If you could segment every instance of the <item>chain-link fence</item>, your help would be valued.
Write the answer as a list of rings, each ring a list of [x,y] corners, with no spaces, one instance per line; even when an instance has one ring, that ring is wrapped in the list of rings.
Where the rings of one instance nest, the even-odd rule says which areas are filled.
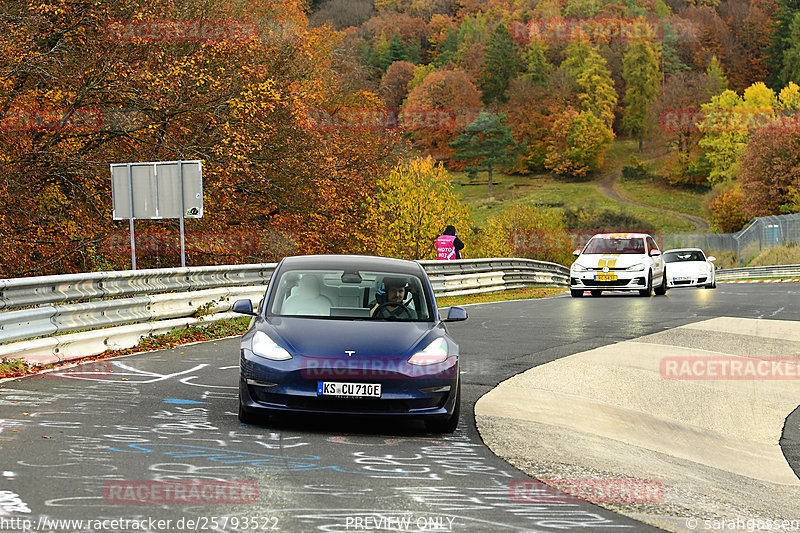
[[[738,265],[742,266],[765,248],[781,245],[800,243],[800,213],[787,215],[762,217],[754,219],[743,229],[736,233],[718,234],[663,235],[663,249],[675,248],[698,247],[706,250],[721,251],[729,251],[737,254]]]

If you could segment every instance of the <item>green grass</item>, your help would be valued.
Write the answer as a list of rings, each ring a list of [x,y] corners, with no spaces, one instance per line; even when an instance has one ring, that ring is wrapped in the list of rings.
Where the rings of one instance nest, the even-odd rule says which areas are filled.
[[[710,215],[705,208],[708,193],[670,186],[660,179],[632,181],[628,180],[618,182],[619,190],[626,196],[654,208],[634,206],[619,203],[602,195],[597,188],[595,181],[571,182],[556,179],[551,174],[511,175],[495,172],[493,179],[493,198],[488,196],[487,174],[483,171],[473,182],[465,172],[450,172],[456,193],[472,208],[472,220],[475,225],[482,226],[488,218],[499,212],[511,202],[523,202],[552,207],[581,207],[595,209],[607,209],[614,212],[632,215],[648,223],[654,233],[675,234],[694,232],[694,225],[677,216],[662,212],[658,208],[685,213],[708,219]],[[638,142],[630,140],[616,140],[606,154],[603,166],[594,174],[593,181],[631,164],[632,155],[643,161],[663,156],[663,147],[646,144],[644,153],[638,153]]]
[[[766,248],[753,258],[746,266],[750,266],[794,265],[800,264],[800,245],[787,245],[785,246],[778,246]]]
[[[686,188],[669,186],[659,177],[638,179],[630,179],[620,178],[617,182],[617,187],[621,194],[638,202],[652,206],[689,214],[706,219],[710,219],[710,213],[706,207],[710,191],[703,189],[694,190]]]
[[[548,175],[511,176],[495,172],[493,198],[488,198],[488,186],[485,173],[479,175],[480,179],[471,183],[466,173],[451,172],[455,190],[462,200],[472,207],[472,222],[478,226],[483,225],[487,219],[501,211],[506,206],[516,201],[553,207],[589,207],[595,209],[606,209],[619,213],[628,213],[648,222],[656,233],[684,233],[694,231],[694,226],[679,217],[664,213],[658,210],[618,203],[602,195],[593,182],[565,182]]]
[[[510,300],[527,299],[545,298],[564,293],[568,290],[563,287],[532,287],[528,288],[497,292],[479,294],[445,297],[437,298],[437,306],[444,307],[482,303],[487,303]]]

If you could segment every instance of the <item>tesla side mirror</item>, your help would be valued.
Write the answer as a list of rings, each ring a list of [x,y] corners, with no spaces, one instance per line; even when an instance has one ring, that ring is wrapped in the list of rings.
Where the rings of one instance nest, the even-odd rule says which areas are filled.
[[[467,311],[460,307],[455,306],[449,308],[447,317],[443,322],[449,322],[462,321],[467,319],[468,317]]]
[[[656,257],[661,255],[661,254],[660,250],[652,249],[654,250],[650,250],[650,254],[648,254],[652,257]]]
[[[716,257],[712,256],[709,256],[707,259],[707,261],[712,262],[716,261]]]
[[[232,311],[237,313],[254,316],[258,315],[253,311],[251,299],[241,299],[235,301],[232,307]]]
[[[579,256],[581,252],[579,251],[581,250],[577,249],[573,251],[572,254],[577,257],[578,256]]]

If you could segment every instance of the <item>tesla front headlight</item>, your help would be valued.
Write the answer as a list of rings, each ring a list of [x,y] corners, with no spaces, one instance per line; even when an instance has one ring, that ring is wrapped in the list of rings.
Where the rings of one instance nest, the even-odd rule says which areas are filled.
[[[251,344],[252,352],[257,356],[272,360],[279,361],[291,359],[292,357],[287,351],[276,343],[265,333],[261,331],[257,331],[253,337]]]
[[[408,361],[411,364],[423,366],[440,363],[446,360],[448,356],[448,349],[447,342],[442,336],[432,342],[422,350],[414,354]]]
[[[572,266],[572,270],[576,272],[584,272],[588,270],[587,268],[581,265],[576,262]]]
[[[638,263],[627,268],[626,271],[643,271],[645,267],[646,266],[642,263]]]

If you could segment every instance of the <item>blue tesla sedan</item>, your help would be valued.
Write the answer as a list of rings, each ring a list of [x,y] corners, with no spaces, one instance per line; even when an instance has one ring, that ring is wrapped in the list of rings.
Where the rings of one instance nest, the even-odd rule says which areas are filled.
[[[412,417],[424,420],[427,430],[434,432],[453,432],[457,426],[460,410],[460,382],[457,344],[448,334],[444,322],[465,320],[468,314],[460,307],[451,307],[445,320],[440,319],[431,283],[421,265],[413,261],[367,256],[321,255],[287,257],[277,265],[264,298],[255,312],[249,299],[235,301],[232,310],[255,317],[241,341],[239,400],[239,419],[245,423],[263,422],[269,414],[297,413],[378,415],[388,417]]]

